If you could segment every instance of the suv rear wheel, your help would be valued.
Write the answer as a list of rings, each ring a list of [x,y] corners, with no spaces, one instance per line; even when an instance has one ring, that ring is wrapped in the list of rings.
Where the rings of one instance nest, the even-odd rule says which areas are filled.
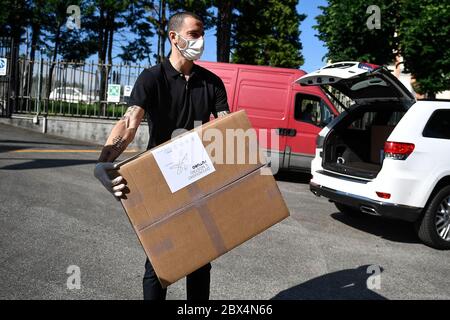
[[[418,231],[418,236],[425,244],[438,249],[450,249],[450,186],[446,186],[437,193],[434,196],[429,202],[425,210],[424,216],[420,224]]]
[[[363,214],[358,208],[349,206],[341,203],[337,203],[336,201],[335,205],[338,210],[343,213],[347,215],[355,217],[359,217],[363,215]]]

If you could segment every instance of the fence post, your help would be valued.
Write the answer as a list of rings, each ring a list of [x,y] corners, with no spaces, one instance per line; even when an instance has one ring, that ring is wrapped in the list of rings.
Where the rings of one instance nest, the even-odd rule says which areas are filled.
[[[40,111],[40,99],[41,85],[42,69],[42,65],[43,61],[42,60],[42,56],[41,59],[39,63],[39,71],[38,84],[37,93],[38,91],[37,98],[37,115],[39,115]]]
[[[16,110],[18,99],[17,95],[18,93],[18,88],[19,82],[17,81],[18,75],[18,70],[17,66],[18,60],[18,49],[13,37],[11,38],[10,61],[10,72],[8,100],[6,111],[6,116],[11,118],[11,114]]]

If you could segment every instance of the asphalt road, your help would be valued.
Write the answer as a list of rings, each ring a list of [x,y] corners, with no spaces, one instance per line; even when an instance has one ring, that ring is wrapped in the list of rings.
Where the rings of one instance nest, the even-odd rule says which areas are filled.
[[[141,299],[145,255],[122,208],[92,175],[94,163],[98,156],[99,146],[50,136],[0,124],[0,299]],[[211,292],[211,299],[450,299],[450,251],[440,251],[427,247],[419,242],[410,224],[367,216],[355,218],[344,216],[323,198],[317,198],[308,191],[309,175],[279,174],[277,180],[291,213],[290,217],[213,262]],[[168,299],[185,299],[185,281],[181,280],[168,288]],[[67,281],[74,271],[69,266],[78,266],[80,273],[80,289],[67,287]],[[133,155],[129,152],[121,158]]]

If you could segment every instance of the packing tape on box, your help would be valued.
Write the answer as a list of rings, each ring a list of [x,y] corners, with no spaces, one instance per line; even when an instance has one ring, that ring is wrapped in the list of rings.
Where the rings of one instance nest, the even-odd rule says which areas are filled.
[[[147,221],[145,225],[141,225],[137,226],[137,231],[143,231],[161,222],[170,217],[178,214],[182,212],[196,204],[202,197],[207,197],[212,194],[216,193],[221,190],[234,183],[234,182],[261,170],[266,165],[261,165],[246,172],[240,179],[235,176],[231,176],[223,181],[223,186],[218,189],[211,192],[207,193],[202,192],[194,183],[190,185],[185,187],[189,193],[190,204],[179,207],[174,207],[166,209],[166,211],[153,220]],[[144,200],[142,195],[137,188],[133,188],[134,196],[121,200],[125,212],[127,208],[131,209],[143,204]],[[131,184],[135,185],[132,174],[127,172],[127,174],[133,181],[129,183],[131,187]],[[197,188],[195,192],[189,191],[195,186]]]
[[[150,248],[149,249],[150,253],[151,251],[151,255],[155,257],[161,255],[161,254],[170,250],[173,248],[173,243],[171,239],[169,238],[165,238],[165,239],[156,244]]]
[[[237,180],[233,181],[221,188],[209,194],[205,195],[195,183],[186,187],[192,200],[191,204],[187,207],[181,208],[175,211],[170,211],[164,214],[164,218],[158,220],[145,227],[140,229],[139,232],[142,232],[151,227],[169,222],[169,218],[185,212],[194,207],[198,211],[204,226],[207,231],[213,245],[219,255],[225,254],[228,250],[218,227],[215,222],[209,209],[206,204],[209,199],[217,195],[222,191],[236,186],[245,182],[248,177],[253,175],[260,174],[264,166],[255,169]],[[149,249],[152,256],[158,256],[172,249],[173,245],[169,238],[163,239]],[[277,184],[272,188],[265,191],[271,199],[280,193]]]
[[[156,225],[160,225],[169,222],[169,218],[187,211],[192,208],[195,208],[199,214],[205,228],[217,253],[221,255],[228,251],[225,245],[224,240],[221,235],[220,231],[214,220],[210,211],[206,203],[208,199],[216,194],[215,192],[206,197],[202,197],[203,194],[199,187],[195,184],[191,184],[190,186],[186,187],[193,201],[188,207],[178,209],[177,211],[165,214],[164,218],[146,227],[139,230],[139,232],[143,232],[144,230]],[[168,238],[164,238],[158,243],[149,248],[150,255],[155,257],[173,249],[173,242]]]
[[[192,198],[198,200],[195,200],[195,207],[199,213],[203,223],[218,254],[221,255],[228,251],[227,250],[219,229],[215,222],[209,209],[206,203],[205,197],[200,199],[202,193],[198,186],[195,183],[188,186],[188,190]]]

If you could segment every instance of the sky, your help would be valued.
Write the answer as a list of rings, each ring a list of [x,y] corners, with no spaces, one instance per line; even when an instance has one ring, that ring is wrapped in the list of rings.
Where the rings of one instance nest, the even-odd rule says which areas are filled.
[[[302,52],[306,63],[300,68],[310,73],[326,64],[322,60],[327,51],[325,44],[315,36],[317,32],[312,28],[316,23],[315,17],[319,15],[321,11],[318,7],[327,5],[327,0],[300,0],[296,10],[301,14],[306,14],[307,18],[300,25],[301,34],[300,38],[303,46]],[[206,32],[205,43],[205,50],[201,60],[212,61],[216,61],[216,43],[215,30],[209,30]]]
[[[324,66],[326,62],[322,61],[327,51],[325,44],[316,37],[317,31],[312,28],[313,26],[317,24],[315,17],[321,14],[321,10],[317,7],[322,6],[327,6],[327,0],[301,0],[297,6],[297,12],[306,14],[307,18],[302,22],[300,28],[301,32],[301,36],[300,36],[303,47],[303,55],[306,63],[300,68],[308,72],[311,72]]]

